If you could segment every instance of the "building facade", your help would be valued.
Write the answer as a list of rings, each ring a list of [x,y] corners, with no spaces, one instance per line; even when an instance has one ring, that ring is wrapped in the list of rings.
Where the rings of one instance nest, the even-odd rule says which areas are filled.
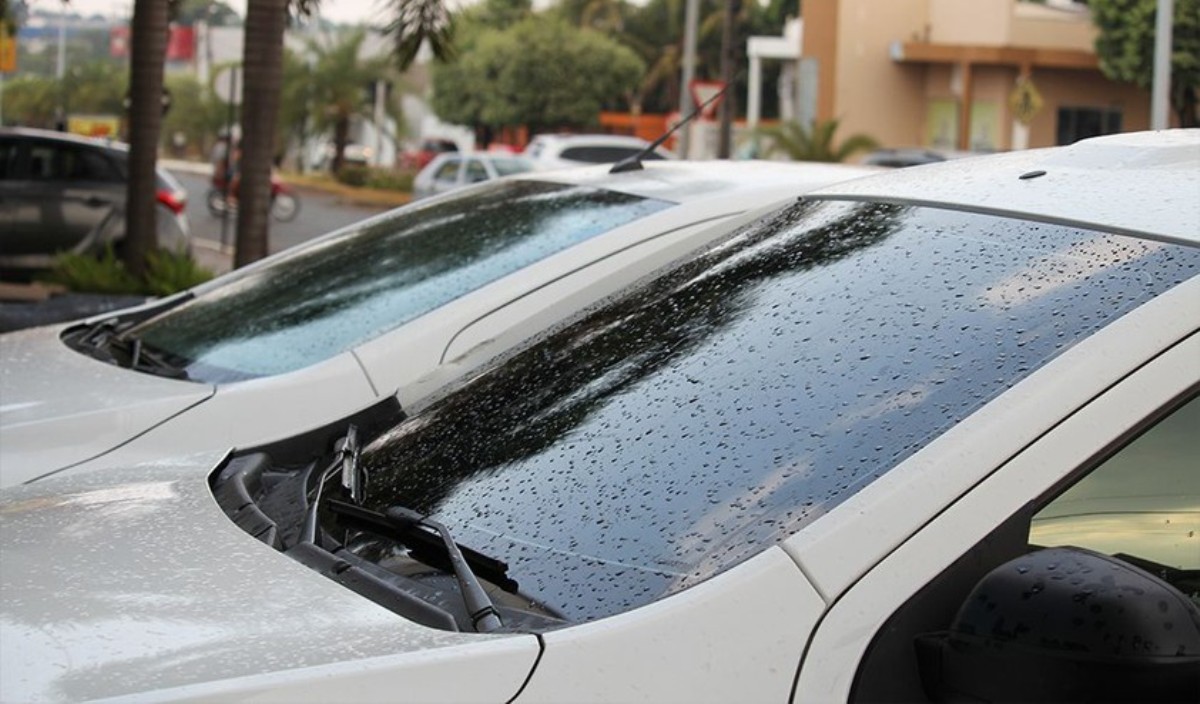
[[[840,119],[842,134],[865,132],[889,147],[922,146],[952,150],[995,151],[1065,144],[1097,134],[1148,129],[1150,117],[1150,93],[1131,84],[1111,81],[1101,74],[1093,47],[1097,32],[1085,5],[1062,0],[1042,4],[1008,0],[805,0],[801,59],[813,69],[807,73],[815,82],[815,119]]]

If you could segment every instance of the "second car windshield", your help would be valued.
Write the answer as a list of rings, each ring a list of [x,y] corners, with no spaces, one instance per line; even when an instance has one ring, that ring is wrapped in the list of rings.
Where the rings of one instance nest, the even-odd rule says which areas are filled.
[[[319,362],[371,339],[474,290],[566,248],[671,206],[668,202],[591,188],[532,181],[514,181],[487,185],[467,195],[397,212],[394,216],[369,221],[361,227],[305,247],[227,283],[135,328],[132,333],[157,349],[184,360],[189,378],[209,382],[230,381],[284,373]]]

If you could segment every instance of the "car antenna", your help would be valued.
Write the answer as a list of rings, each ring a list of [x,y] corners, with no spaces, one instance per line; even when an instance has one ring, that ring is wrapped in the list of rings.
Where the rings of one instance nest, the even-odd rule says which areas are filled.
[[[723,96],[728,89],[730,84],[728,84],[702,104],[698,106],[688,115],[676,123],[672,127],[637,154],[625,158],[618,162],[608,172],[612,174],[645,169],[642,160],[650,154],[677,130],[691,121],[707,107]]]

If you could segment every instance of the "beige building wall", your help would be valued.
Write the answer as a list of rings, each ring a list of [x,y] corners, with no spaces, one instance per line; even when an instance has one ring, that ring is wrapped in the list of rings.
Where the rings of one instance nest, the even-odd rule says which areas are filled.
[[[1030,146],[1050,146],[1056,144],[1058,108],[1082,107],[1101,108],[1118,108],[1122,114],[1122,131],[1137,131],[1150,129],[1150,101],[1148,93],[1131,84],[1094,80],[1080,80],[1078,71],[1044,69],[1034,73],[1034,81],[1042,95],[1046,97],[1046,106],[1030,124]]]
[[[840,0],[838,16],[838,35],[833,110],[818,114],[820,119],[838,118],[842,121],[838,133],[843,136],[860,133],[870,135],[882,144],[918,144],[923,127],[922,74],[893,62],[890,53],[891,41],[896,37],[920,37],[925,33],[929,0]],[[805,0],[805,13],[813,1]]]
[[[965,74],[970,74],[971,110],[968,132],[972,148],[1014,149],[1015,127],[1009,100],[1021,71],[1013,58],[980,58],[984,54],[1011,57],[1014,49],[1033,60],[1032,50],[1079,56],[1091,54],[1096,32],[1086,12],[1007,0],[804,0],[803,57],[816,60],[818,78],[816,115],[818,120],[841,119],[840,136],[864,132],[888,147],[923,146],[954,148],[961,127],[960,114]],[[1116,108],[1122,113],[1122,131],[1146,129],[1149,123],[1149,95],[1133,85],[1109,81],[1094,69],[1048,68],[1034,64],[1030,75],[1045,104],[1029,125],[1027,147],[1051,146],[1057,142],[1059,107]],[[972,55],[969,69],[945,59],[894,61],[893,47],[906,42],[963,51],[955,62]]]

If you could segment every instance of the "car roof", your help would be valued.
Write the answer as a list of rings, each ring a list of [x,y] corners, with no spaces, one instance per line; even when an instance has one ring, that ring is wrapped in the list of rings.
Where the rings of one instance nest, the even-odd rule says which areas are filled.
[[[1129,133],[1087,139],[1068,146],[966,158],[909,168],[820,189],[810,195],[815,198],[867,199],[977,211],[1078,226],[1191,245],[1200,244],[1200,129]]]
[[[557,145],[564,147],[582,144],[594,145],[645,146],[650,142],[637,137],[626,135],[600,134],[548,134],[535,136],[531,142],[538,142]]]
[[[880,173],[884,169],[862,166],[799,162],[781,162],[758,160],[734,161],[705,161],[655,160],[645,162],[641,170],[611,174],[612,164],[604,164],[551,171],[532,172],[516,175],[511,178],[562,183],[615,191],[637,196],[685,203],[707,198],[736,196],[740,193],[752,193],[767,188],[785,188],[780,198],[829,183]]]
[[[112,148],[123,151],[128,151],[128,145],[122,142],[105,138],[89,137],[66,132],[24,127],[2,127],[0,131],[0,136],[13,136],[46,139],[99,147]]]

